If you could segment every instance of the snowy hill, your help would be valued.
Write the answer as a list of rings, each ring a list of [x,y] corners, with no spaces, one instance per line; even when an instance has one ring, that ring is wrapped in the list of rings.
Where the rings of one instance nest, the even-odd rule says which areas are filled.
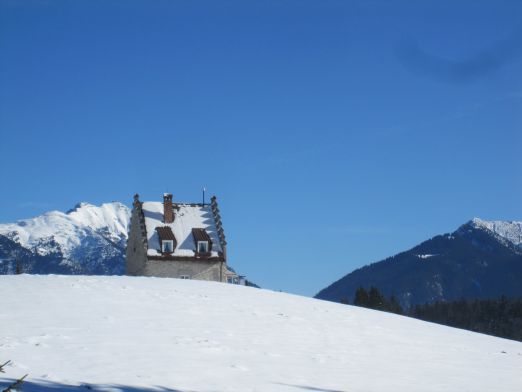
[[[270,291],[217,283],[171,279],[123,277],[47,276],[17,275],[0,277],[1,318],[0,323],[0,360],[13,360],[3,376],[14,378],[30,374],[23,391],[134,391],[157,390],[202,391],[362,391],[368,392],[471,391],[522,391],[522,343],[487,336],[381,312]],[[4,378],[0,386],[8,384]]]
[[[17,263],[21,265],[22,271],[30,273],[59,273],[122,274],[124,266],[124,257],[130,213],[129,208],[117,201],[96,206],[86,203],[80,203],[73,209],[65,213],[58,211],[52,211],[31,219],[26,219],[10,224],[0,224],[0,273],[5,274],[14,272]]]
[[[459,227],[454,233],[436,236],[406,251],[386,259],[353,271],[319,292],[316,297],[338,302],[345,299],[353,302],[355,291],[360,287],[375,286],[388,297],[393,294],[397,297],[403,307],[439,301],[458,300],[462,298],[473,299],[481,299],[498,298],[503,295],[510,297],[522,297],[522,222],[486,221],[476,218]]]

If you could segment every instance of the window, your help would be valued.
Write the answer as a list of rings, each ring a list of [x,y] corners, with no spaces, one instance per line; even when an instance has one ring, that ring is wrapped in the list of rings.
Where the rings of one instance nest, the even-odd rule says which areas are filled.
[[[180,275],[180,279],[190,279],[190,276],[188,275]]]
[[[165,253],[172,253],[173,251],[173,241],[171,240],[163,240],[162,243],[162,252]]]
[[[228,276],[227,279],[227,283],[232,284],[239,284],[240,282],[239,283],[239,278],[236,276]]]
[[[198,245],[197,247],[198,253],[207,253],[208,251],[208,242],[206,241],[198,241]]]

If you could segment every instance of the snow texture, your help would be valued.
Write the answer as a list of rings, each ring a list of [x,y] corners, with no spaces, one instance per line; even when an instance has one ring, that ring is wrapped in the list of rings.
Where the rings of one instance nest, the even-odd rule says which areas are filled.
[[[215,222],[209,205],[176,204],[179,209],[175,211],[175,218],[173,223],[167,224],[163,222],[163,203],[159,202],[143,202],[143,210],[144,214],[148,240],[148,249],[147,254],[151,256],[161,255],[158,235],[156,231],[156,227],[170,227],[177,241],[177,246],[172,255],[175,256],[186,256],[193,257],[195,254],[196,246],[192,234],[192,228],[202,228],[206,230],[212,241],[212,249],[211,256],[216,257],[222,251],[218,237]]]
[[[488,221],[482,220],[478,218],[473,218],[471,223],[474,227],[479,228],[486,229],[492,232],[516,246],[522,247],[522,221]]]
[[[417,258],[423,259],[427,259],[431,257],[437,256],[437,254],[420,254],[415,256],[419,257]]]
[[[522,390],[522,343],[451,328],[391,314],[276,292],[213,282],[139,277],[49,276],[20,275],[0,277],[0,359],[13,361],[0,381],[0,389],[14,378],[29,374],[23,392],[40,391],[46,392],[87,390],[127,392],[161,390],[196,391],[287,391],[418,392],[429,391],[518,392]]]

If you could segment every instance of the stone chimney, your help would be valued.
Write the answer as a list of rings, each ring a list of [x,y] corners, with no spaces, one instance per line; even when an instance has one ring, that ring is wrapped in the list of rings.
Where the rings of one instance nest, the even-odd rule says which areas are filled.
[[[172,194],[168,193],[164,193],[164,223],[169,224],[167,223],[172,223],[174,220],[174,214],[172,198]]]

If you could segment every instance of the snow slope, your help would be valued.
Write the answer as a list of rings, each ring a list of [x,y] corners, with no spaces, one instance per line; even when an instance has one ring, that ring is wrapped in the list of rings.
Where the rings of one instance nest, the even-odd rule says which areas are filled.
[[[14,276],[0,276],[0,361],[13,360],[4,377],[17,377],[30,374],[23,391],[67,391],[71,390],[138,391],[162,389],[188,391],[363,391],[396,392],[443,391],[522,391],[522,343],[487,336],[376,311],[259,289],[209,282],[139,277],[33,276]]]
[[[474,218],[470,222],[472,226],[488,230],[492,232],[498,236],[508,241],[516,246],[522,247],[522,221],[486,221],[479,218]]]

